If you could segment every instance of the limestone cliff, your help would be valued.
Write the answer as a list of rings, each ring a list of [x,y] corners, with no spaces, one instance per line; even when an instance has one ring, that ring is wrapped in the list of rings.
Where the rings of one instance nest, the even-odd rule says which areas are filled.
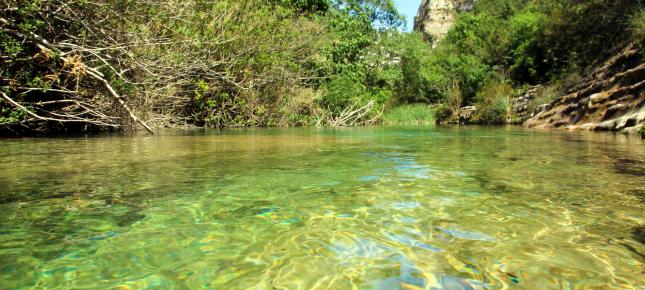
[[[422,0],[414,24],[414,30],[422,32],[435,44],[445,36],[455,22],[456,12],[471,11],[474,7],[476,0]]]
[[[636,132],[645,124],[645,59],[642,46],[634,44],[629,46],[568,88],[564,95],[544,107],[541,112],[525,122],[525,126],[533,128],[558,128],[603,131],[613,131]]]

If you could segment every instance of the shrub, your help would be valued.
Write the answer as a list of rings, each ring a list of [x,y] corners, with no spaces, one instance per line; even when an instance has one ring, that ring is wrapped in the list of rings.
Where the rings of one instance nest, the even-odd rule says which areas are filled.
[[[422,34],[414,33],[406,36],[401,39],[400,44],[402,46],[400,55],[401,79],[397,86],[401,101],[410,103],[419,102],[436,102],[438,98],[432,94],[432,74],[430,70],[431,66],[431,48],[428,42],[424,42]]]
[[[544,80],[545,76],[545,72],[549,69],[549,63],[542,46],[543,24],[544,20],[542,14],[531,10],[526,10],[516,15],[510,19],[511,37],[510,55],[509,68],[510,74],[513,80],[519,83],[536,83]]]
[[[630,21],[631,28],[632,32],[632,35],[635,41],[637,41],[645,39],[645,8],[642,8],[637,10],[635,14],[631,16]]]
[[[451,117],[456,119],[459,115],[460,110],[463,104],[463,99],[460,87],[460,81],[454,80],[451,85],[447,86],[445,90],[446,98],[444,103],[449,109],[451,113]]]
[[[513,89],[509,84],[499,81],[490,81],[478,94],[476,98],[476,103],[477,111],[473,119],[474,122],[490,124],[503,124],[509,121],[510,113],[510,104],[509,99],[513,93]]]
[[[450,120],[452,116],[452,111],[444,104],[437,104],[432,107],[435,117],[437,123],[442,123]]]
[[[530,101],[527,106],[527,110],[530,115],[535,112],[539,106],[550,103],[556,99],[561,95],[560,86],[556,84],[557,85],[552,85],[542,86],[537,89],[535,98]]]
[[[481,60],[485,60],[487,64],[491,64],[500,63],[507,53],[509,38],[509,30],[506,22],[502,19],[485,14],[462,13],[458,18],[454,26],[446,36],[446,41],[455,47],[462,53],[473,55]]]
[[[549,54],[548,58],[552,60],[555,68],[562,67],[566,68],[574,63],[584,68],[600,59],[604,59],[612,55],[616,44],[622,43],[629,38],[629,22],[625,21],[626,15],[630,15],[644,2],[640,0],[609,0],[575,1],[545,0],[538,4],[538,8],[546,12],[547,16],[544,20],[544,47],[548,48]]]

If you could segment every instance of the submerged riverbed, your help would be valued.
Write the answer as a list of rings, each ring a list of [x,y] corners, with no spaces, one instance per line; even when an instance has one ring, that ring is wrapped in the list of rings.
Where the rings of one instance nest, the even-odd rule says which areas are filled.
[[[495,128],[378,127],[338,129],[289,129],[165,132],[157,136],[116,136],[81,138],[0,140],[0,288],[188,289],[193,288],[232,289],[558,289],[645,289],[645,145],[640,139],[608,134],[524,131],[518,128]]]

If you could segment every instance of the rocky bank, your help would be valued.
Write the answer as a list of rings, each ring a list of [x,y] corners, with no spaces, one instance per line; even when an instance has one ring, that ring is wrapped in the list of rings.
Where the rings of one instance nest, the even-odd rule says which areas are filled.
[[[645,43],[631,43],[620,50],[610,59],[593,66],[586,75],[566,87],[563,94],[550,103],[539,106],[537,111],[530,110],[528,105],[535,96],[536,87],[531,87],[521,95],[511,99],[512,114],[515,118],[511,122],[523,122],[524,126],[531,128],[557,128],[573,130],[617,131],[629,133],[642,132],[645,121]],[[477,0],[422,0],[414,25],[414,29],[421,32],[435,45],[447,34],[454,24],[458,13],[473,10]],[[470,113],[475,108],[466,110]]]
[[[563,95],[544,107],[542,111],[526,121],[524,125],[531,128],[560,128],[572,130],[615,131],[630,133],[637,133],[645,124],[645,61],[642,44],[630,44],[626,48],[579,80],[568,87]]]

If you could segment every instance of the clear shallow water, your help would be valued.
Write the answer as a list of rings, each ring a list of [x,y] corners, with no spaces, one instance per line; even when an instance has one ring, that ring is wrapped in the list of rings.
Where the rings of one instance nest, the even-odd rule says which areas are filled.
[[[196,288],[233,289],[645,289],[645,144],[639,139],[606,134],[525,131],[515,128],[480,128],[387,127],[381,128],[240,130],[184,133],[167,132],[156,136],[0,140],[0,289],[39,288],[187,289]]]

